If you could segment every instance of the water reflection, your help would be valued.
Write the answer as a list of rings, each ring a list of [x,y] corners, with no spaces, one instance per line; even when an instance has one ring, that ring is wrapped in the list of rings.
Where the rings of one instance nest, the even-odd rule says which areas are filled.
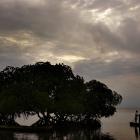
[[[29,133],[31,134],[27,133],[22,134],[24,133],[14,133],[14,140],[39,140],[39,136],[37,134],[33,134]]]
[[[139,128],[135,127],[135,136],[138,140],[138,129]]]
[[[134,129],[136,140],[140,139],[140,127],[134,127]]]
[[[83,140],[116,140],[113,137],[108,134],[104,134],[99,130],[94,131],[88,130],[74,130],[76,131],[72,131],[66,132],[68,131],[62,131],[51,133],[38,133],[40,134],[32,133],[26,133],[12,132],[14,133],[10,132],[0,132],[0,140],[80,140],[78,139]]]
[[[1,132],[0,130],[0,140],[15,140],[13,136],[13,133],[11,132],[7,132],[3,131]]]

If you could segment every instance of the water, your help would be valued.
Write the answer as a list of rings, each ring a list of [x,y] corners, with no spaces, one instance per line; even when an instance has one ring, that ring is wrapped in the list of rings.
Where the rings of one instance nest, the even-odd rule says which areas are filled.
[[[14,132],[0,131],[0,140],[140,140],[139,130],[135,128],[130,127],[129,124],[130,121],[133,121],[135,110],[133,109],[119,109],[117,113],[112,117],[105,119],[104,117],[102,120],[102,126],[101,130],[93,131],[83,131],[83,130],[59,132],[49,133],[24,133]]]
[[[107,133],[108,133],[113,136],[116,140],[140,140],[140,133],[138,128],[136,128],[130,127],[129,123],[130,121],[134,121],[134,117],[135,111],[137,109],[119,109],[117,113],[112,117],[106,119],[102,119],[103,124],[102,127],[102,132]]]

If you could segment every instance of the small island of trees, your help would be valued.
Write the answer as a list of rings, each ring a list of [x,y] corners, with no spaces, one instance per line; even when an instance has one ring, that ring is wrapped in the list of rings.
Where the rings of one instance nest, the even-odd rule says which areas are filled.
[[[98,81],[94,80],[87,82],[84,81],[83,77],[74,74],[72,70],[69,66],[62,64],[57,64],[53,65],[48,62],[39,62],[32,65],[25,65],[21,67],[16,67],[8,66],[0,72],[0,126],[19,126],[15,121],[16,117],[20,117],[23,114],[26,118],[30,115],[37,115],[40,119],[31,127],[58,127],[62,126],[95,127],[100,126],[99,119],[102,117],[106,117],[110,116],[114,114],[116,110],[116,106],[121,102],[122,96],[108,88],[106,85]]]

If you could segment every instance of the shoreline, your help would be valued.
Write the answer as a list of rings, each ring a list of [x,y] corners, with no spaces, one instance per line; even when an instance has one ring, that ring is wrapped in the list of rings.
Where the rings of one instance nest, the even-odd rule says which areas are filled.
[[[12,131],[19,132],[23,132],[27,133],[25,132],[34,133],[34,132],[37,133],[35,132],[39,133],[44,132],[51,133],[55,131],[62,131],[69,130],[67,131],[76,130],[81,130],[79,129],[88,130],[97,130],[101,128],[101,124],[89,126],[87,125],[78,125],[74,124],[76,125],[61,125],[57,126],[59,125],[53,126],[10,126],[0,125],[0,131],[10,131],[14,132]]]
[[[9,131],[22,132],[53,132],[54,131],[53,128],[49,127],[51,128],[47,127],[45,127],[41,126],[43,127],[38,127],[24,126],[0,126],[0,131]]]

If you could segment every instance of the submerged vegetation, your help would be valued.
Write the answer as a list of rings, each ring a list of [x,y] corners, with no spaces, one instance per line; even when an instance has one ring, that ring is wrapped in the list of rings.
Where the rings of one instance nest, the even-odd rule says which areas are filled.
[[[88,81],[90,82],[85,82],[83,78],[78,75],[75,75],[72,70],[69,66],[63,64],[59,64],[53,65],[48,62],[39,62],[33,65],[27,65],[20,67],[15,67],[7,66],[4,70],[0,72],[0,125],[18,125],[15,121],[16,117],[19,117],[21,114],[27,117],[30,115],[38,115],[39,119],[33,126],[55,126],[55,127],[68,125],[76,126],[74,125],[83,126],[97,126],[99,125],[98,120],[102,117],[107,117],[114,114],[116,110],[116,106],[120,103],[122,99],[121,95],[110,89],[104,84],[98,81],[94,80]]]

